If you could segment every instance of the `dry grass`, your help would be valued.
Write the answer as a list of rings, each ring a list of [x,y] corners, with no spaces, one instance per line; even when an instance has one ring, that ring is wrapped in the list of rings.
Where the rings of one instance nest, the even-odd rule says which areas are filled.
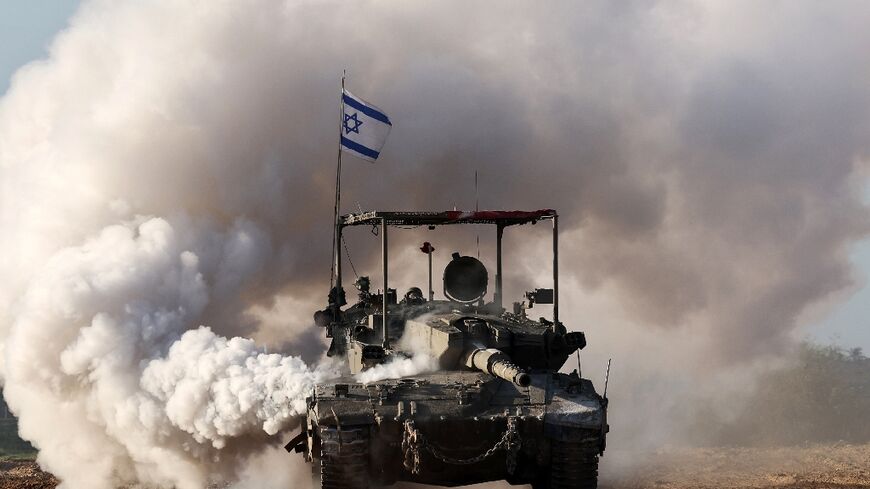
[[[831,488],[870,489],[870,444],[859,445],[835,444],[781,448],[734,448],[666,449],[653,453],[635,453],[610,451],[602,461],[600,489],[814,489]],[[53,476],[39,470],[35,462],[27,460],[0,461],[0,489],[24,488],[29,489],[47,489],[56,487],[57,481]],[[509,487],[504,484],[487,484],[479,487]]]
[[[53,488],[58,484],[58,480],[51,474],[41,471],[35,461],[23,459],[19,460],[8,460],[0,461],[0,489],[46,489]]]
[[[730,448],[666,449],[650,454],[620,452],[608,453],[602,464],[602,489],[639,489],[643,488],[666,489],[756,489],[779,488],[799,489],[820,488],[870,488],[870,444],[856,445],[835,444],[780,448]]]

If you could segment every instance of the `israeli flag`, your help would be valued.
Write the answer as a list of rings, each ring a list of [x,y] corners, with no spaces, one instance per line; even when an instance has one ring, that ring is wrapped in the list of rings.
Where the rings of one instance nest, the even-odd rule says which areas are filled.
[[[344,90],[343,95],[343,105],[341,136],[341,150],[366,160],[373,162],[377,159],[391,129],[392,125],[386,114],[376,107]]]

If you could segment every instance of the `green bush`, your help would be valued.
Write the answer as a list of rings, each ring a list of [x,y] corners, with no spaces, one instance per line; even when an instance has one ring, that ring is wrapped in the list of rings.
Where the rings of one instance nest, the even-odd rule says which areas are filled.
[[[854,443],[870,442],[870,359],[859,349],[846,350],[831,346],[820,346],[806,343],[802,345],[798,363],[790,367],[769,372],[761,378],[756,391],[739,417],[723,428],[720,439],[726,443],[755,445],[794,444],[842,441]]]
[[[18,435],[18,426],[16,418],[8,417],[10,418],[0,418],[0,456],[8,457],[9,456],[20,456],[35,453],[35,449],[27,442],[21,439]]]

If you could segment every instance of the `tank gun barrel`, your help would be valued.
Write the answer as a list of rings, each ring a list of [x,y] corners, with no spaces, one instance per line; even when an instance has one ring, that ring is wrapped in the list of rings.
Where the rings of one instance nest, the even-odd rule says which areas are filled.
[[[530,385],[531,381],[531,377],[525,372],[512,362],[509,356],[500,350],[492,348],[477,348],[469,351],[466,355],[466,359],[465,363],[467,367],[475,368],[514,383],[519,386],[526,387]]]

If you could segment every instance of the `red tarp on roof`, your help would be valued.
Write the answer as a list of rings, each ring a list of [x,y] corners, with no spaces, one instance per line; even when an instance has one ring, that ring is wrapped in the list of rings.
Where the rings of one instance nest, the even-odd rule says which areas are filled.
[[[550,209],[532,211],[523,211],[515,210],[511,211],[497,210],[469,211],[420,212],[402,211],[373,211],[347,215],[342,218],[344,226],[368,224],[376,224],[384,220],[391,226],[400,225],[436,225],[459,224],[499,224],[504,226],[530,223],[542,219],[554,218],[557,211]]]
[[[522,211],[516,210],[512,211],[494,210],[472,211],[447,211],[443,213],[451,219],[458,220],[495,220],[533,220],[556,215],[555,210],[549,209],[532,211]]]

